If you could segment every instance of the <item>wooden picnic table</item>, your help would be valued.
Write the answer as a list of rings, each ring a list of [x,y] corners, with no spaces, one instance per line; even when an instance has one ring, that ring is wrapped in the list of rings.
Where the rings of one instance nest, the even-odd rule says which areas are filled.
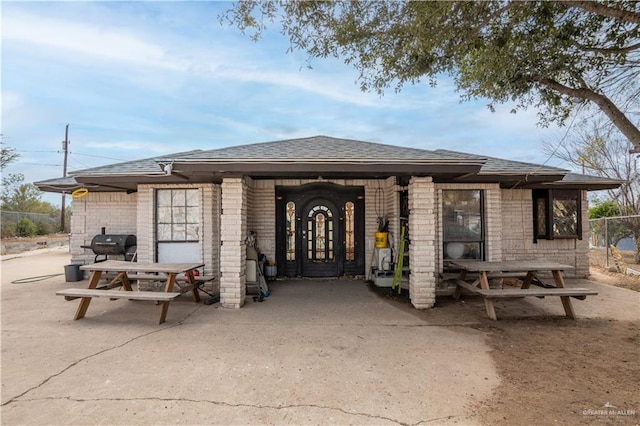
[[[158,302],[160,306],[159,325],[165,321],[169,303],[182,294],[173,292],[177,274],[185,274],[186,280],[186,285],[182,287],[182,292],[191,291],[194,302],[199,302],[198,283],[194,277],[193,271],[204,266],[204,263],[154,263],[107,260],[107,261],[84,265],[79,269],[90,271],[91,274],[88,287],[83,289],[64,289],[55,293],[64,297],[68,300],[81,298],[74,320],[80,319],[84,317],[91,302],[92,297],[109,297],[110,299],[149,300]],[[153,274],[157,276],[157,280],[164,282],[164,292],[146,291],[133,291],[128,274],[132,273],[147,274]],[[103,272],[116,272],[116,277],[111,280],[108,285],[98,288],[99,282]],[[122,291],[112,289],[122,287]]]
[[[534,260],[512,261],[487,261],[459,260],[450,262],[451,265],[460,269],[460,275],[455,281],[456,287],[454,298],[458,299],[463,289],[483,297],[487,314],[490,319],[497,320],[493,299],[506,299],[511,298],[557,296],[561,299],[566,315],[572,319],[576,318],[570,298],[584,299],[588,295],[597,295],[596,291],[584,288],[567,288],[562,275],[563,271],[575,269],[571,266],[554,262]],[[518,288],[508,289],[490,289],[489,280],[493,278],[516,278],[522,281],[522,285]],[[537,276],[541,272],[551,272],[555,285],[546,284]],[[530,288],[533,283],[541,288]],[[470,273],[474,275],[470,284]]]

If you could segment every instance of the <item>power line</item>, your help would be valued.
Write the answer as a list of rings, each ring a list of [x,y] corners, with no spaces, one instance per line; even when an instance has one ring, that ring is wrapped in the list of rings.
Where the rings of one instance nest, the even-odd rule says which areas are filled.
[[[127,160],[118,158],[99,156],[86,154],[82,154],[74,152],[70,152],[70,154],[97,158],[114,160],[119,161],[129,161]]]
[[[81,156],[97,158],[104,159],[120,161],[129,161],[124,159],[119,158],[109,157],[94,155],[78,153],[77,152],[69,151],[69,154],[77,155]],[[25,153],[61,153],[65,151],[45,150],[16,150],[16,152]]]
[[[87,168],[88,168],[92,167],[74,157],[73,155],[70,155],[70,158],[77,163],[78,163],[83,166]]]
[[[562,137],[558,142],[555,147],[549,155],[547,159],[535,169],[533,173],[537,172],[541,168],[546,165],[548,161],[550,161],[562,145],[572,129],[575,121],[576,121],[578,114],[582,108],[583,104],[578,106],[577,111],[574,112],[573,116]]]

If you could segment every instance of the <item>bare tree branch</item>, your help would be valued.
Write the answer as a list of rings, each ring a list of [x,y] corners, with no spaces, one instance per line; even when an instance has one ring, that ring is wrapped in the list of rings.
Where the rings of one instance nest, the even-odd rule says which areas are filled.
[[[640,131],[612,101],[607,97],[601,94],[595,92],[587,87],[575,88],[566,86],[550,78],[545,77],[534,78],[532,79],[543,85],[567,96],[588,100],[594,102],[600,109],[629,140],[634,146],[636,152],[640,152]]]
[[[604,4],[594,1],[579,1],[567,0],[561,2],[570,6],[577,7],[592,13],[617,19],[631,23],[640,24],[640,13],[608,6]]]
[[[640,49],[640,42],[632,45],[623,47],[614,47],[608,48],[600,47],[592,47],[583,45],[579,45],[580,49],[587,52],[591,52],[607,54],[613,54],[617,53],[624,54]]]

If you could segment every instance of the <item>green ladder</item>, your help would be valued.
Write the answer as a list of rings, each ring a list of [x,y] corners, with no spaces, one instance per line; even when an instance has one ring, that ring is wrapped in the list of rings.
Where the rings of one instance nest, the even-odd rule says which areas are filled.
[[[397,261],[393,279],[392,284],[392,289],[395,289],[397,285],[397,293],[399,294],[401,293],[403,277],[403,268],[404,260],[405,244],[406,240],[405,236],[406,232],[406,225],[403,225],[401,229],[401,239],[398,257],[398,261]]]

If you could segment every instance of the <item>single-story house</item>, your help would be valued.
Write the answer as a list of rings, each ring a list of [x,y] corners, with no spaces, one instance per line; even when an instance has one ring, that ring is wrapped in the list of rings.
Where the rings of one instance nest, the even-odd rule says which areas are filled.
[[[568,264],[576,268],[567,275],[588,276],[588,240],[587,191],[618,187],[622,182],[571,173],[559,168],[438,149],[433,151],[322,136],[317,136],[207,150],[196,150],[75,171],[68,177],[36,182],[36,186],[46,192],[71,192],[82,187],[89,191],[85,196],[73,199],[70,248],[73,263],[93,263],[95,255],[84,247],[104,228],[111,234],[135,234],[137,238],[137,260],[163,262],[203,262],[205,274],[216,276],[223,307],[240,308],[246,300],[246,241],[250,234],[256,237],[259,251],[276,266],[278,277],[312,277],[371,276],[371,270],[382,266],[376,259],[376,233],[384,223],[394,258],[387,266],[397,261],[402,227],[408,226],[407,284],[412,304],[417,308],[431,308],[437,297],[453,291],[441,277],[449,259],[513,260],[545,259]]]

